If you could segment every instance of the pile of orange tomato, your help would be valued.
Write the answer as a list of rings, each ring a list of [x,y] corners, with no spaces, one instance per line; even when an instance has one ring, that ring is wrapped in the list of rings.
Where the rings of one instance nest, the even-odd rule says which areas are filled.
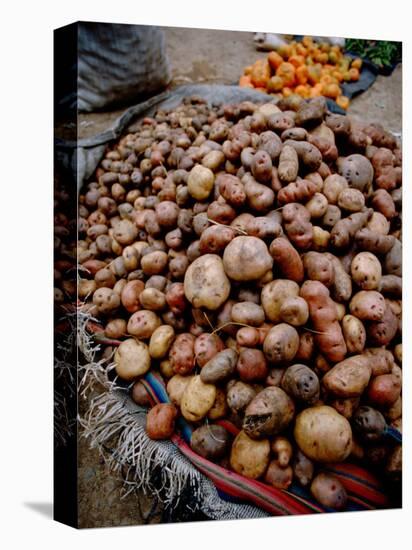
[[[349,105],[349,98],[343,95],[341,85],[344,82],[358,81],[362,65],[362,60],[344,55],[341,47],[327,43],[317,43],[311,37],[305,36],[301,42],[293,41],[270,52],[265,59],[259,59],[252,65],[246,67],[239,81],[239,86],[254,88],[266,93],[287,97],[293,94],[297,94],[304,98],[323,96],[333,99],[342,109],[347,109]]]

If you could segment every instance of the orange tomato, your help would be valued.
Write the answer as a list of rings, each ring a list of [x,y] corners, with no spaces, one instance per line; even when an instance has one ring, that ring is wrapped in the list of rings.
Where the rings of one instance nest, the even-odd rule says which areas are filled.
[[[293,55],[289,57],[288,62],[290,63],[296,68],[302,65],[304,65],[305,61],[305,58],[301,55]]]
[[[290,87],[294,86],[295,82],[295,68],[292,64],[287,62],[283,62],[278,68],[276,72],[276,76],[278,76],[282,78],[286,87]]]
[[[311,98],[318,97],[321,95],[322,95],[322,84],[318,83],[319,84],[315,84],[312,88],[311,86],[310,91],[309,97]]]
[[[282,78],[278,76],[273,76],[268,80],[267,84],[267,88],[269,92],[281,92],[284,86],[284,82]]]
[[[271,75],[270,67],[267,59],[260,59],[262,60],[257,60],[253,66],[251,74],[251,81],[254,87],[261,87],[265,88],[268,81]]]
[[[345,96],[341,95],[336,100],[337,105],[346,110],[348,108],[349,104],[349,98]]]
[[[302,44],[307,48],[313,45],[313,38],[310,36],[304,36],[302,40]]]
[[[322,91],[323,95],[330,98],[335,99],[341,94],[341,90],[338,84],[332,83],[328,83],[323,86]]]
[[[323,84],[330,84],[335,82],[334,76],[333,78],[332,75],[325,73],[321,75],[320,82]]]
[[[289,87],[284,87],[282,91],[284,97],[287,97],[293,94],[293,90]]]
[[[350,80],[355,81],[359,80],[359,75],[360,77],[359,70],[360,69],[354,68],[350,68],[348,72],[349,72]]]
[[[240,87],[244,87],[253,88],[253,85],[251,81],[251,76],[249,75],[244,75],[240,77],[239,81],[239,85]]]
[[[328,62],[329,57],[327,52],[323,51],[321,52],[316,54],[315,57],[315,61],[319,63],[324,64]]]
[[[338,70],[337,69],[332,72],[332,77],[336,79],[338,82],[342,82],[343,78],[343,77],[342,73]]]
[[[296,69],[296,81],[300,84],[306,84],[308,80],[308,68],[306,65],[302,65]]]
[[[360,58],[356,58],[352,61],[351,66],[353,68],[355,68],[359,70],[362,68],[362,59]]]
[[[267,59],[268,59],[269,64],[273,71],[276,72],[276,70],[283,61],[283,58],[275,51],[271,51],[268,55]]]
[[[292,50],[292,46],[289,44],[285,44],[280,46],[277,48],[277,51],[282,58],[284,59],[286,58],[287,59],[291,54]]]
[[[314,64],[316,65],[312,65],[308,66],[308,79],[309,83],[313,84],[313,85],[319,82],[322,75],[321,66],[320,64]]]
[[[309,98],[310,96],[310,87],[306,85],[301,84],[297,86],[296,87],[294,91],[294,92],[304,98]]]
[[[297,54],[305,57],[307,55],[308,51],[304,44],[302,42],[298,42],[296,46],[296,48]]]

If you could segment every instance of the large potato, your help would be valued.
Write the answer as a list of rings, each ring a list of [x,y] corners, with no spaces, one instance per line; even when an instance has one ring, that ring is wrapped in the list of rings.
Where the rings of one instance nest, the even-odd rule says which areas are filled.
[[[231,311],[231,317],[234,322],[241,323],[253,326],[258,327],[263,324],[265,319],[265,315],[264,311],[261,306],[252,302],[244,301],[246,302],[239,302],[234,305]]]
[[[319,400],[320,390],[319,379],[313,370],[302,364],[296,364],[287,368],[283,376],[281,383],[282,389],[290,396],[296,400],[310,405],[315,403]]]
[[[238,355],[233,349],[225,349],[214,356],[204,365],[200,373],[200,377],[203,382],[208,383],[215,384],[224,380],[234,373],[236,366]]]
[[[171,401],[176,405],[180,407],[182,397],[185,390],[187,386],[192,379],[194,375],[189,375],[185,376],[178,374],[176,374],[170,378],[167,384],[166,390]]]
[[[240,236],[232,240],[225,249],[223,257],[223,263],[226,274],[232,279],[236,281],[248,281],[257,280],[273,267],[273,260],[269,253],[267,246],[262,240],[256,237],[246,236]]]
[[[134,380],[136,377],[144,375],[150,368],[151,362],[148,346],[142,342],[134,339],[127,339],[120,344],[116,351],[114,358],[116,374],[124,380],[129,381]]]
[[[211,384],[207,384],[202,381],[199,375],[195,375],[186,387],[181,398],[181,411],[184,418],[191,422],[197,422],[205,417],[214,404],[216,396],[216,387]]]
[[[213,188],[215,178],[213,172],[208,168],[204,166],[200,165],[195,165],[190,172],[188,177],[187,184],[188,190],[190,195],[197,200],[204,200],[208,198]]]
[[[150,338],[149,347],[149,352],[151,357],[155,359],[161,359],[165,357],[169,350],[170,346],[171,346],[175,336],[175,332],[173,328],[169,325],[161,325],[153,332]]]
[[[262,476],[265,472],[269,464],[270,448],[270,444],[268,439],[257,441],[250,438],[244,431],[240,431],[233,442],[230,457],[230,465],[235,472],[249,478],[256,479]]]
[[[305,409],[297,416],[294,431],[294,437],[301,451],[308,457],[313,460],[320,462],[337,462],[345,460],[351,452],[352,442],[352,432],[349,422],[333,408],[328,406],[323,405]]]
[[[264,389],[255,396],[246,408],[243,424],[243,429],[248,436],[254,439],[272,435],[279,433],[287,427],[293,418],[295,409],[293,401],[290,398],[283,390],[275,386],[271,386]]]
[[[180,333],[175,339],[170,350],[169,357],[173,371],[178,374],[186,375],[192,372],[195,366],[195,354],[194,349],[195,337],[189,333]]]
[[[322,381],[325,388],[334,395],[345,398],[356,397],[362,395],[370,380],[371,374],[370,357],[363,355],[355,355],[344,360],[338,363],[330,370],[325,375]]]
[[[299,294],[299,286],[296,282],[284,279],[277,279],[270,282],[263,287],[261,297],[262,306],[266,316],[270,321],[277,322],[281,321],[280,311],[283,303],[288,297],[297,297]]]
[[[381,264],[377,257],[370,252],[359,252],[353,259],[351,265],[351,273],[353,279],[362,290],[378,290],[381,282],[382,270]]]
[[[219,256],[212,254],[206,254],[196,259],[187,269],[184,280],[184,288],[185,296],[195,308],[206,308],[212,310],[216,310],[226,301],[229,296],[230,290],[230,283],[224,270],[222,261]]]
[[[159,327],[161,323],[160,319],[154,312],[147,310],[141,310],[136,312],[130,317],[128,322],[127,329],[128,333],[138,338],[146,339],[151,337],[155,329]]]

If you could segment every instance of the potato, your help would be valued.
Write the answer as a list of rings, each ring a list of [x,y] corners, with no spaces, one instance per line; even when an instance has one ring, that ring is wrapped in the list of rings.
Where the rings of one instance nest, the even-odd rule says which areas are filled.
[[[374,172],[371,162],[365,157],[359,154],[352,154],[347,157],[338,159],[337,164],[339,172],[347,181],[351,187],[357,189],[363,193],[367,192],[372,184]]]
[[[113,237],[119,244],[123,246],[130,245],[136,240],[138,233],[137,227],[129,220],[125,219],[118,222],[113,229]]]
[[[96,290],[93,294],[93,303],[99,313],[104,315],[111,314],[117,310],[120,306],[120,299],[118,294],[110,288],[102,287]]]
[[[263,276],[266,272],[272,268],[273,262],[266,245],[263,241],[255,237],[245,236],[240,236],[232,240],[227,246],[224,252],[223,259],[223,264],[225,272],[232,280],[239,281],[250,281],[258,279]]]
[[[216,387],[211,384],[205,384],[201,379],[199,375],[194,375],[184,390],[181,401],[181,411],[184,418],[190,422],[197,422],[204,418],[214,404],[216,396]]]
[[[315,499],[323,506],[337,510],[344,510],[348,497],[345,488],[335,476],[321,472],[313,480],[311,484],[310,490]]]
[[[253,157],[251,167],[252,174],[255,179],[259,182],[266,183],[271,180],[272,172],[272,160],[270,155],[264,150],[258,150]]]
[[[272,460],[269,465],[265,475],[265,482],[273,486],[278,489],[286,490],[292,482],[293,476],[293,471],[290,466],[282,467],[277,460]]]
[[[143,308],[155,312],[164,310],[166,306],[166,298],[164,293],[159,290],[155,288],[146,288],[141,292],[139,296],[139,300]]]
[[[168,261],[168,255],[164,251],[158,250],[145,254],[142,258],[141,261],[141,267],[145,275],[152,275],[159,274],[165,271]]]
[[[366,225],[366,228],[370,230],[374,233],[385,236],[389,234],[390,228],[390,224],[383,214],[375,211]]]
[[[357,189],[352,188],[348,188],[342,190],[338,197],[338,201],[337,203],[340,208],[349,212],[359,212],[364,208],[365,204],[365,198],[361,191]]]
[[[308,486],[312,479],[314,474],[314,466],[313,462],[306,457],[298,448],[294,454],[292,464],[294,478],[296,478],[300,485],[304,487]]]
[[[218,383],[226,379],[234,373],[236,366],[238,355],[233,349],[225,349],[214,356],[204,365],[200,373],[201,382],[214,384]]]
[[[231,440],[230,434],[223,426],[210,424],[206,424],[194,430],[191,437],[190,446],[196,453],[210,460],[215,460],[223,457],[229,449]]]
[[[261,306],[252,302],[239,302],[234,305],[231,311],[231,315],[232,321],[257,327],[263,324],[265,317],[264,311]]]
[[[135,403],[143,407],[148,407],[152,404],[150,396],[144,385],[143,385],[141,381],[138,381],[133,384],[131,395],[132,398]]]
[[[299,287],[296,282],[284,279],[276,279],[263,287],[261,295],[261,302],[266,316],[270,321],[277,322],[281,322],[280,311],[283,302],[289,297],[296,297],[299,293]]]
[[[352,280],[349,274],[346,272],[342,262],[339,258],[329,253],[325,253],[325,255],[331,262],[333,266],[334,277],[331,289],[334,299],[339,302],[345,302],[349,300],[352,294]]]
[[[326,113],[327,107],[326,101],[324,97],[318,97],[306,101],[302,101],[299,106],[297,110],[295,122],[297,126],[311,127],[316,126],[321,123]]]
[[[134,380],[136,377],[144,375],[150,368],[151,362],[148,346],[140,341],[130,338],[131,339],[124,340],[118,347],[114,356],[115,368],[117,375],[124,380],[129,381]]]
[[[233,470],[239,474],[252,479],[257,479],[264,474],[269,464],[270,448],[269,440],[265,439],[258,441],[251,439],[244,431],[240,431],[233,442],[230,457],[230,464]]]
[[[361,320],[374,321],[381,321],[384,317],[386,306],[383,295],[374,290],[362,290],[355,294],[352,298],[349,304],[350,313]]]
[[[300,326],[305,325],[308,320],[309,315],[309,311],[308,306],[305,300],[298,296],[296,297],[289,297],[282,303],[279,314],[282,321],[293,326]]]
[[[319,400],[320,392],[320,386],[318,378],[312,369],[302,364],[296,364],[287,368],[283,376],[281,383],[281,387],[286,393],[297,401],[310,405],[314,404]]]
[[[345,460],[349,455],[351,451],[352,441],[352,433],[350,425],[346,418],[339,414],[331,407],[323,405],[304,409],[297,417],[294,430],[294,436],[297,444],[302,452],[309,458],[318,462],[339,462]]]
[[[150,338],[149,347],[149,352],[151,357],[155,359],[161,359],[166,356],[173,341],[175,336],[175,332],[172,326],[166,325],[162,325],[155,329]]]
[[[229,383],[227,393],[227,403],[229,407],[233,412],[238,413],[242,412],[248,405],[255,396],[256,392],[254,388],[250,385],[240,381],[234,381],[234,383]]]
[[[228,411],[228,407],[226,399],[226,394],[224,390],[220,388],[216,388],[216,396],[215,401],[211,409],[208,410],[207,417],[211,420],[215,420],[222,419],[227,416]]]
[[[243,176],[242,181],[247,198],[247,204],[251,210],[264,214],[268,212],[273,207],[275,199],[274,191],[269,187],[256,181],[251,175],[247,173]]]
[[[206,254],[196,259],[187,269],[184,280],[184,292],[186,297],[192,304],[196,308],[206,308],[212,310],[216,310],[226,301],[229,296],[231,286],[224,269],[224,264],[219,256],[212,254]],[[230,246],[237,240],[235,238],[226,248],[225,253]]]
[[[351,315],[345,315],[342,320],[342,330],[344,338],[346,343],[347,349],[349,353],[360,353],[364,350],[366,341],[366,332],[365,328],[363,324],[358,318]]]
[[[315,251],[311,251],[304,254],[303,259],[303,263],[308,279],[319,281],[329,288],[332,284],[335,277],[334,266],[332,260],[327,254],[323,254]]]
[[[209,169],[213,171],[216,171],[223,163],[225,159],[225,154],[221,151],[216,150],[212,150],[203,157],[202,161],[202,165]]]
[[[244,419],[242,428],[247,435],[254,439],[277,434],[284,430],[289,424],[293,418],[295,410],[294,403],[284,391],[276,386],[267,387],[258,393],[246,407]]]
[[[370,383],[367,390],[368,399],[371,404],[381,408],[390,407],[399,398],[401,391],[401,382],[394,374],[383,374],[373,378]]]
[[[264,341],[263,348],[264,353],[269,362],[273,364],[292,360],[296,354],[299,346],[299,336],[295,328],[285,323],[280,323],[269,330],[269,331]]]
[[[139,280],[133,280],[126,283],[123,288],[121,292],[121,301],[124,308],[130,313],[134,313],[141,309],[140,296],[144,289],[144,283]]]
[[[268,373],[267,361],[262,351],[258,349],[244,349],[240,352],[236,367],[238,373],[241,380],[245,382],[257,382],[266,378]]]
[[[399,326],[399,321],[393,310],[389,301],[386,301],[386,305],[384,314],[381,320],[369,323],[367,327],[367,336],[368,340],[372,345],[381,346],[385,346],[389,344],[397,334]]]
[[[380,285],[382,274],[382,269],[381,264],[376,256],[370,252],[361,252],[353,258],[351,265],[351,273],[353,279],[362,290],[377,290]]]
[[[97,288],[113,288],[116,282],[116,278],[112,271],[109,267],[105,267],[96,272],[94,281]]]
[[[385,418],[379,411],[369,406],[360,406],[354,413],[352,420],[353,429],[356,434],[362,441],[371,442],[379,441],[383,436],[386,426]]]
[[[195,359],[197,364],[202,367],[211,359],[218,353],[224,349],[224,344],[220,338],[217,334],[202,333],[197,337],[194,345]]]
[[[400,240],[396,239],[393,245],[386,255],[384,262],[384,270],[386,274],[390,274],[395,275],[402,277],[402,246]]]
[[[297,153],[293,147],[289,145],[284,145],[280,154],[279,160],[278,173],[280,180],[285,183],[294,182],[296,179],[298,174],[299,166],[298,156]]]
[[[177,415],[177,411],[174,405],[169,403],[159,403],[149,410],[146,419],[146,432],[149,438],[155,440],[161,440],[168,439],[173,435],[175,424],[175,419]]]
[[[347,398],[361,396],[368,384],[371,376],[370,357],[363,355],[355,355],[344,360],[338,363],[323,376],[322,383],[327,391],[339,397]]]
[[[129,319],[127,326],[127,332],[132,335],[138,338],[146,339],[151,337],[156,328],[160,326],[161,322],[160,319],[154,312],[146,310],[141,310],[134,313]]]
[[[126,335],[127,323],[124,319],[118,318],[110,320],[105,327],[105,336],[108,338],[118,339]]]
[[[252,327],[242,327],[237,331],[236,336],[236,340],[238,345],[244,347],[253,348],[259,344],[260,340],[260,334],[258,330]]]
[[[305,204],[305,208],[310,212],[311,218],[317,219],[323,217],[326,213],[328,206],[328,200],[323,193],[316,192],[309,201]]]
[[[195,165],[191,170],[188,177],[187,184],[188,191],[191,196],[195,199],[200,201],[204,200],[208,198],[213,188],[214,182],[215,177],[212,171],[208,168],[204,166],[200,165]]]
[[[217,254],[224,250],[229,243],[236,235],[235,231],[230,227],[226,227],[222,226],[212,225],[204,230],[201,235],[200,239],[199,248],[201,254],[205,254],[210,253]]]
[[[192,379],[194,375],[186,375],[174,374],[169,380],[166,387],[167,393],[172,403],[180,407],[182,397],[186,387]]]
[[[195,338],[191,333],[182,333],[177,335],[170,350],[169,357],[174,372],[178,374],[186,375],[192,372],[195,366],[194,344]]]
[[[292,244],[286,239],[282,237],[274,239],[270,245],[269,251],[274,261],[275,267],[280,269],[281,272],[286,279],[301,283],[304,277],[304,271],[302,261],[299,254]]]

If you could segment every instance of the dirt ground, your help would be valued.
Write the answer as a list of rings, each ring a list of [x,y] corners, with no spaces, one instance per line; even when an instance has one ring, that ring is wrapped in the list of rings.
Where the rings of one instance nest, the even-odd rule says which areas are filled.
[[[244,66],[248,65],[266,54],[256,51],[253,41],[253,33],[246,32],[213,31],[193,29],[169,28],[165,29],[167,53],[172,69],[172,87],[188,83],[214,83],[233,84],[237,82]],[[79,458],[79,510],[81,527],[95,527],[149,523],[157,523],[162,520],[160,511],[154,507],[151,499],[141,494],[131,494],[125,498],[121,498],[122,483],[108,472],[97,452],[89,449],[87,442],[80,439]],[[389,77],[379,76],[371,88],[353,100],[349,109],[349,114],[373,122],[378,121],[391,131],[398,133],[402,132],[402,69],[399,65]],[[109,112],[79,115],[79,138],[89,137],[109,128],[124,109]]]

